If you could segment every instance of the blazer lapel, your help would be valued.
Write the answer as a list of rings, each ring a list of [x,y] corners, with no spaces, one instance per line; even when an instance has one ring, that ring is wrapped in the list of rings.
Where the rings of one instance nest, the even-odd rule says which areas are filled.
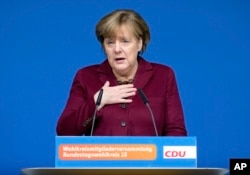
[[[106,60],[100,64],[97,71],[98,71],[99,75],[99,78],[103,84],[104,85],[106,81],[109,81],[110,82],[110,86],[114,86],[117,85],[117,82],[115,77],[109,64],[107,60]]]
[[[140,88],[144,88],[151,78],[153,74],[153,72],[152,65],[148,62],[146,61],[141,57],[138,58],[139,63],[139,67],[135,77],[134,83],[135,87]]]

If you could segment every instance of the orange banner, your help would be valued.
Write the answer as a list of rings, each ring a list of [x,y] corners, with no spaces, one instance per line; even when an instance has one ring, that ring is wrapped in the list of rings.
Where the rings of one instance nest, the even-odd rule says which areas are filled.
[[[155,160],[156,158],[156,146],[153,144],[60,144],[58,150],[59,158],[62,160]]]

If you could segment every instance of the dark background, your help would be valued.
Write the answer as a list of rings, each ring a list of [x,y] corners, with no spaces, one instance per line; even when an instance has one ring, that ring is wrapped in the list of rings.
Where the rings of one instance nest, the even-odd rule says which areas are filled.
[[[55,155],[55,129],[57,120],[67,100],[72,81],[77,69],[88,65],[102,62],[105,57],[94,33],[96,23],[105,14],[118,8],[131,8],[139,12],[149,24],[151,30],[152,38],[147,51],[143,55],[147,60],[169,65],[175,70],[185,114],[186,122],[189,136],[197,136],[198,146],[198,167],[212,167],[229,168],[229,158],[250,158],[249,112],[250,86],[250,60],[250,2],[246,0],[210,1],[175,1],[156,0],[152,1],[134,0],[111,0],[107,1],[101,0],[25,0],[19,1],[7,0],[0,3],[0,131],[1,135],[0,148],[0,174],[19,174],[22,168],[37,167],[53,167]]]

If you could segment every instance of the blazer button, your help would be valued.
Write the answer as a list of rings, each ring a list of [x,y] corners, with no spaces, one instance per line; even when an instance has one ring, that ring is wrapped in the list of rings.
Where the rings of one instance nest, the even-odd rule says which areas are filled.
[[[126,122],[124,121],[122,121],[121,124],[122,127],[125,127],[126,126]]]

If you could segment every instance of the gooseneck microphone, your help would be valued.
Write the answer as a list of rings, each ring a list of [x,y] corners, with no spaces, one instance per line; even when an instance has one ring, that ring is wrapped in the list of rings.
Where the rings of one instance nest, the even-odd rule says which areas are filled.
[[[141,88],[138,88],[139,94],[141,98],[144,103],[148,108],[150,112],[154,128],[156,136],[158,136],[158,133],[156,125],[154,116],[151,108],[149,104],[149,102],[147,98],[143,92]]]
[[[95,110],[94,112],[92,124],[90,136],[94,135],[93,134],[93,131],[95,122],[96,114],[99,104],[100,105],[103,93],[103,89],[100,89],[100,91],[97,98]]]

